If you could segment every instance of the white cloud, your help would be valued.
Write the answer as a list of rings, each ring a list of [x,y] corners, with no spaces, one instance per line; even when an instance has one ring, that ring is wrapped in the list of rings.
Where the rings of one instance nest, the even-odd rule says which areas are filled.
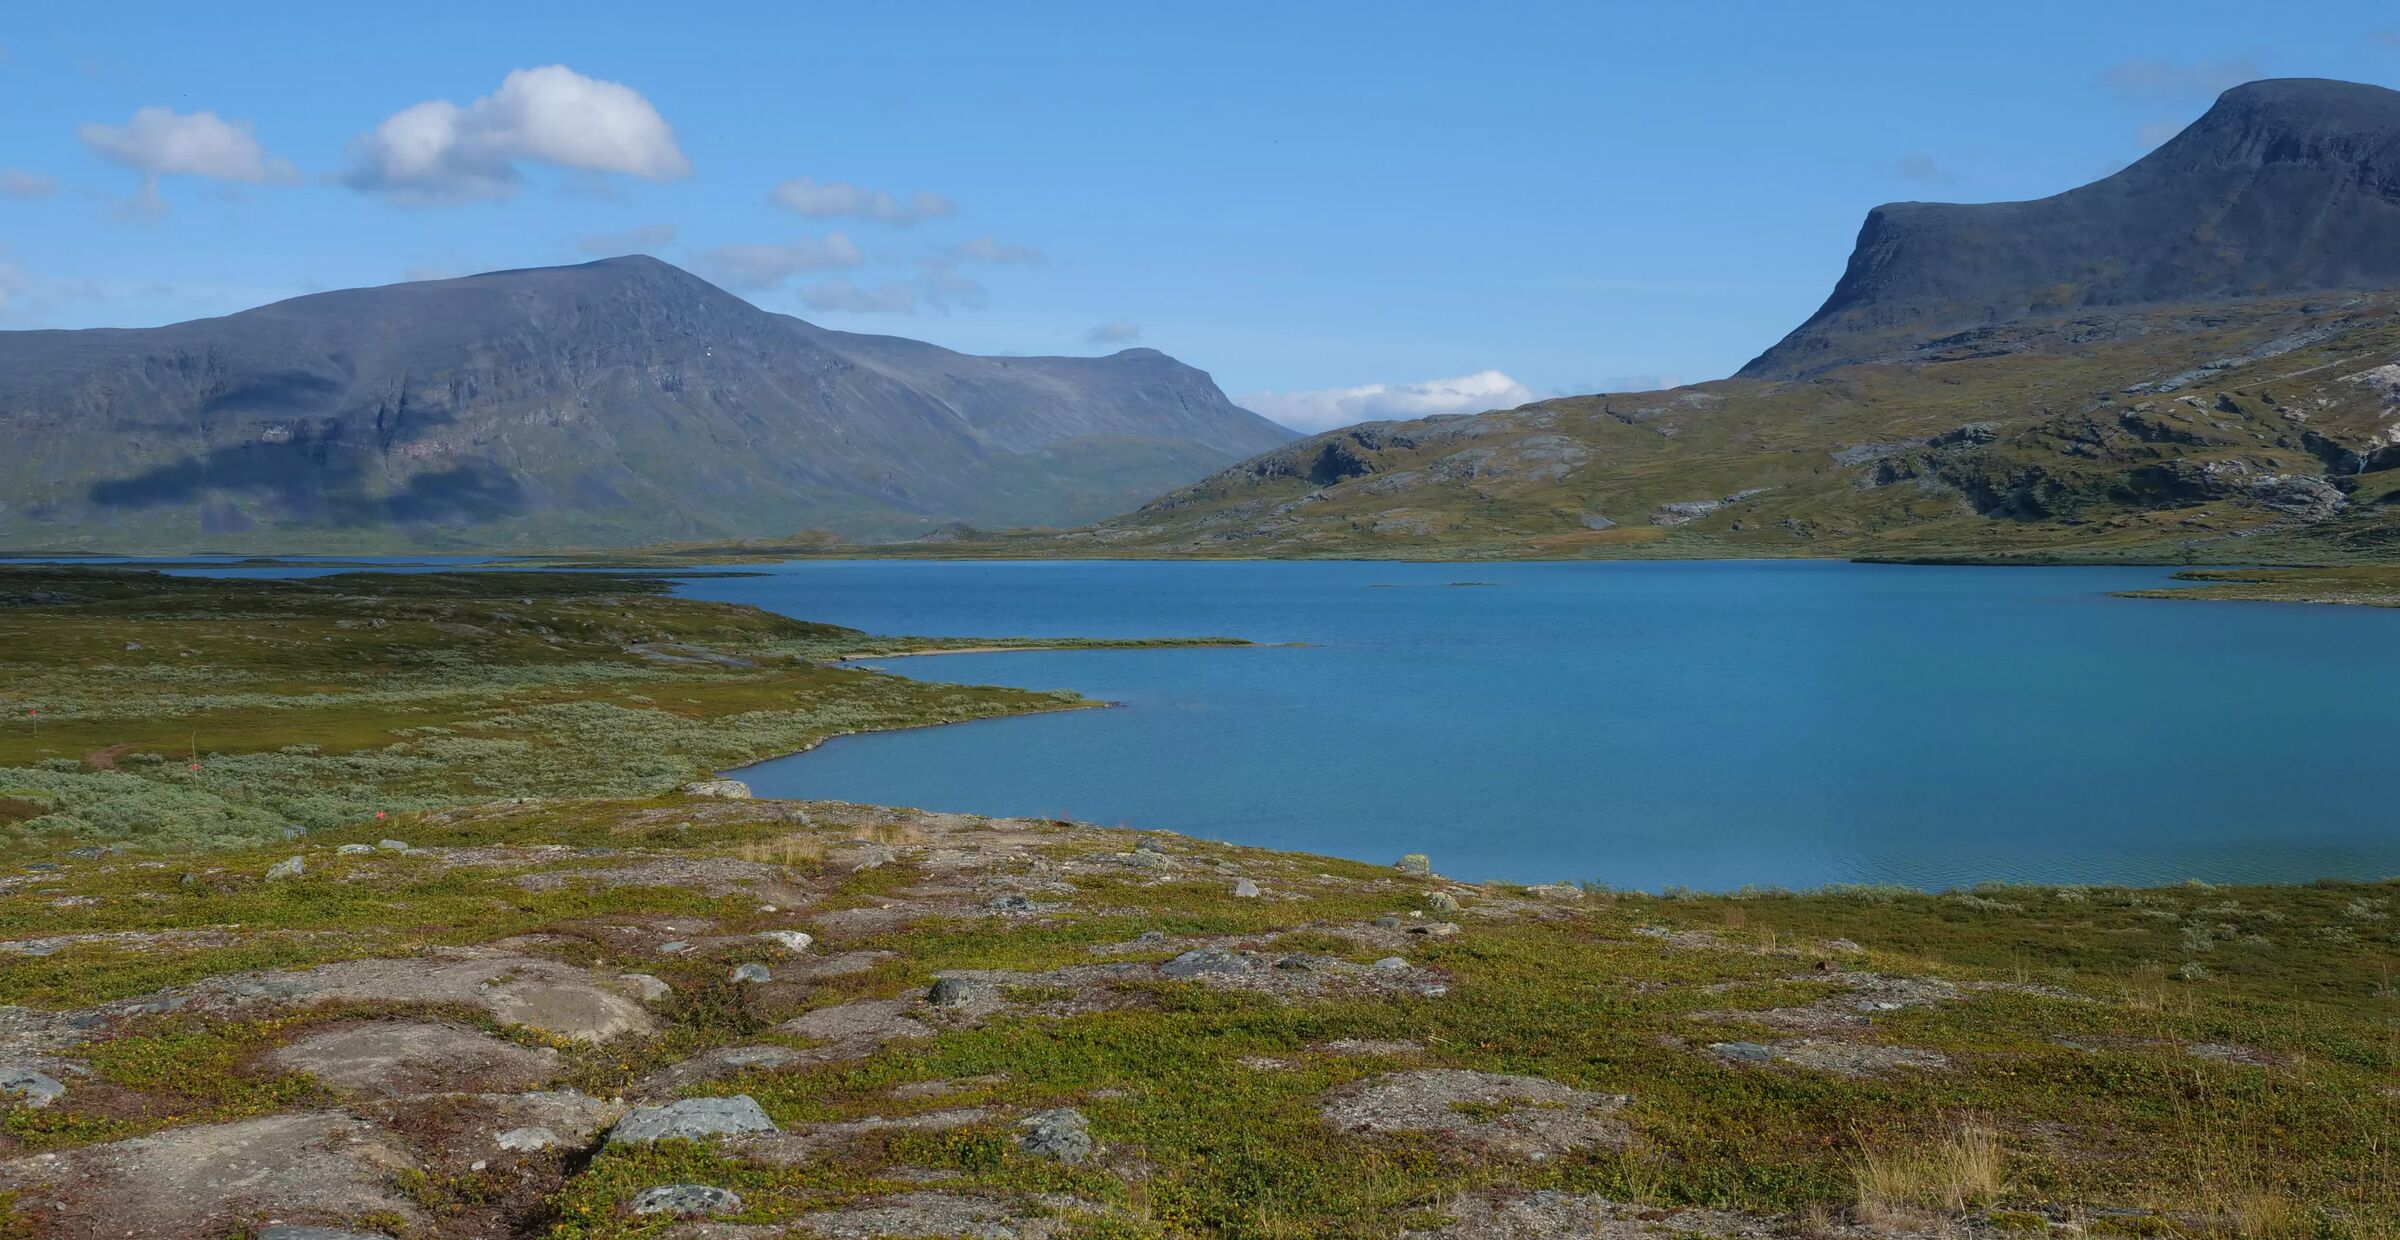
[[[778,287],[794,275],[817,270],[860,267],[866,256],[843,234],[836,232],[819,239],[806,239],[787,245],[765,244],[719,246],[699,254],[696,261],[701,274],[728,288],[752,290]]]
[[[506,197],[516,193],[523,161],[585,172],[627,175],[657,181],[686,176],[691,169],[668,124],[644,96],[624,84],[585,77],[560,64],[512,71],[495,92],[464,107],[447,100],[429,100],[396,113],[353,142],[353,168],[341,179],[353,188],[382,194],[407,205],[437,205]]]
[[[878,313],[913,314],[917,306],[918,290],[916,286],[901,282],[884,282],[871,288],[859,286],[846,279],[836,279],[798,290],[800,302],[811,310],[865,314]]]
[[[944,196],[919,189],[903,200],[890,193],[839,182],[821,184],[803,176],[783,182],[770,191],[769,200],[808,218],[856,218],[907,227],[925,219],[946,218],[956,213],[956,205]]]
[[[267,155],[247,122],[228,121],[209,111],[184,114],[162,106],[141,107],[122,127],[89,122],[78,127],[78,137],[87,147],[112,160],[150,176],[181,175],[254,183],[293,180],[297,174],[290,163]]]
[[[1500,370],[1487,370],[1468,375],[1397,384],[1373,383],[1353,387],[1294,392],[1260,391],[1238,397],[1236,402],[1292,429],[1313,433],[1364,421],[1405,420],[1443,414],[1473,413],[1519,406],[1537,398],[1530,388]]]
[[[1117,319],[1091,327],[1085,335],[1085,341],[1092,344],[1123,344],[1137,341],[1141,334],[1139,326],[1129,320]]]
[[[2099,84],[2119,101],[2132,104],[2182,103],[2208,101],[2227,89],[2261,77],[2260,65],[2253,59],[2243,57],[2181,64],[2156,59],[2130,61],[2113,66],[2100,75]]]
[[[50,177],[17,168],[0,169],[0,196],[22,200],[47,198],[56,192],[56,182]]]
[[[608,232],[585,235],[578,240],[577,248],[584,253],[607,256],[651,252],[669,246],[677,236],[677,228],[671,224],[654,224],[619,232]]]

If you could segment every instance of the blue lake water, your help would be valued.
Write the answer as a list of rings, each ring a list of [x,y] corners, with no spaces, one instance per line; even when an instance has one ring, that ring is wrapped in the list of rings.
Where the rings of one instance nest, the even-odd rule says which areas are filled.
[[[846,738],[741,773],[763,794],[1118,823],[1378,861],[1419,850],[1461,878],[1593,880],[1642,889],[1867,882],[1942,887],[1994,880],[2058,882],[2279,881],[2400,874],[2400,824],[2387,778],[2400,714],[2400,610],[2119,600],[2108,592],[2166,583],[2167,569],[1975,569],[1804,563],[1531,564],[814,562],[777,567],[760,577],[691,580],[684,592],[887,633],[955,635],[1232,636],[1301,646],[1266,649],[1017,653],[888,660],[881,667],[929,679],[1079,690],[1122,707]]]

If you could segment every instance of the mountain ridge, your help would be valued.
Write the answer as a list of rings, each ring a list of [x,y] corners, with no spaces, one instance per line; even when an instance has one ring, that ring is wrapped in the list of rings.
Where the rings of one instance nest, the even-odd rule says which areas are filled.
[[[2035,315],[2196,301],[2400,287],[2400,90],[2326,79],[2267,79],[2227,89],[2202,117],[2141,159],[2106,178],[2041,199],[1979,204],[1904,202],[1881,205],[1868,212],[1842,276],[1822,306],[1803,324],[1736,372],[1743,378],[1797,378],[1838,365],[1892,356],[1895,345]]]
[[[1871,212],[1842,280],[1817,313],[1733,377],[1664,391],[1564,397],[1469,416],[1360,424],[1274,448],[1087,530],[993,544],[994,553],[1149,555],[1476,557],[1754,556],[2073,557],[2246,562],[2388,557],[2400,551],[2400,91],[2314,78],[2237,86],[2191,126],[2121,173],[2049,198],[2009,204],[1891,204]]]
[[[1149,349],[1098,357],[982,358],[900,338],[838,332],[760,309],[658,259],[637,256],[307,295],[225,316],[153,328],[0,332],[0,423],[25,450],[0,467],[0,537],[14,543],[160,551],[182,546],[550,546],[786,533],[807,527],[893,536],[959,519],[987,524],[1067,524],[1100,516],[1292,436],[1232,404],[1205,374]]]

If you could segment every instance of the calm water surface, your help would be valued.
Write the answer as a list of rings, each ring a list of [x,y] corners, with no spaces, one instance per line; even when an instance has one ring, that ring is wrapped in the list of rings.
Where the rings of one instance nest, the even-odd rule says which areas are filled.
[[[1339,563],[812,563],[776,567],[763,577],[691,580],[685,592],[889,634],[1129,636],[1223,634],[1301,647],[1239,650],[1025,653],[890,660],[887,669],[930,679],[1074,689],[1123,707],[848,738],[743,772],[760,793],[1171,828],[1198,836],[1376,860],[1422,850],[1453,876],[1521,880],[1586,879],[1645,889],[1871,882],[1938,887],[1992,880],[2067,882],[2259,881],[2400,874],[2400,827],[2385,778],[2400,708],[2400,610],[2115,600],[2107,592],[2164,583],[2167,570],[1922,568],[1815,563],[1416,565]]]

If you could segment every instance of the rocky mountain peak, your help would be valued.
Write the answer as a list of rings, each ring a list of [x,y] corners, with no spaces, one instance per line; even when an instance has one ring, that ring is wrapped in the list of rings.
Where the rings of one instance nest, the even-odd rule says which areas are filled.
[[[2276,79],[2237,85],[2188,128],[2136,163],[2100,181],[2041,200],[1985,204],[1893,203],[1870,210],[1842,278],[1816,315],[1740,371],[1744,378],[1790,378],[1857,361],[1882,359],[1943,333],[2046,314],[2400,286],[2400,93],[2377,86],[2319,79]]]

